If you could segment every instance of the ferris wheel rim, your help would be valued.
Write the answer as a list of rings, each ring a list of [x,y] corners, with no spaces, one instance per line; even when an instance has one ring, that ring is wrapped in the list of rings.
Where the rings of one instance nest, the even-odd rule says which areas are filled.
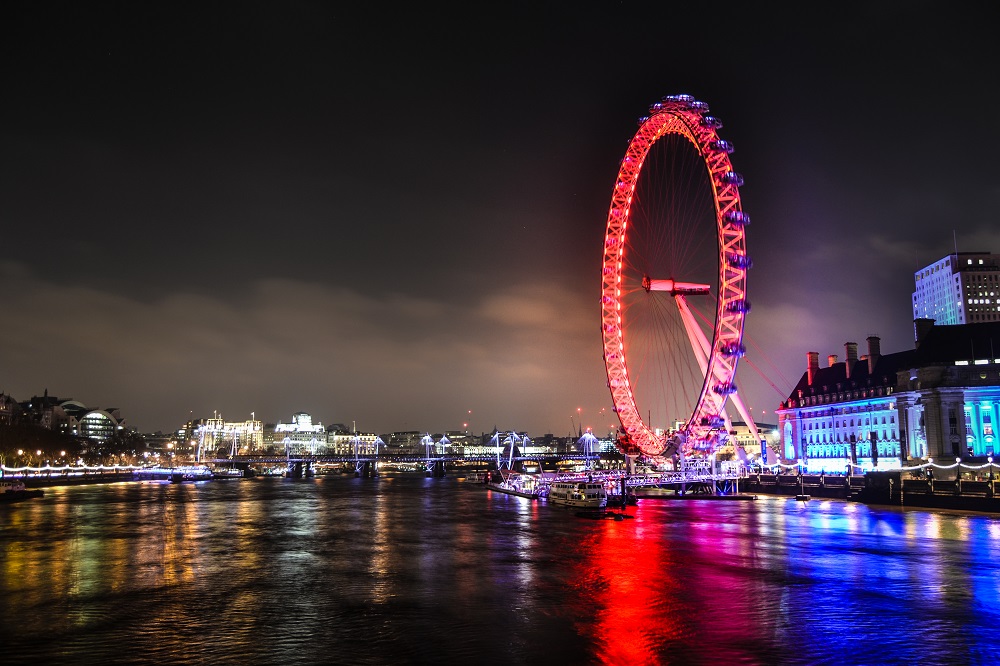
[[[743,213],[739,189],[743,178],[733,170],[729,155],[733,147],[717,135],[722,123],[708,113],[708,105],[686,95],[667,96],[650,108],[651,115],[641,119],[639,128],[630,141],[613,189],[607,224],[602,272],[602,333],[608,384],[625,441],[646,455],[660,456],[669,448],[682,445],[687,449],[713,449],[719,440],[725,402],[736,389],[734,381],[737,363],[744,351],[742,341],[745,316],[749,309],[746,293],[746,274],[750,264],[746,253],[745,226],[750,219]],[[621,281],[632,200],[645,159],[653,145],[667,135],[680,135],[692,143],[708,171],[716,220],[718,261],[718,295],[709,356],[700,392],[691,415],[681,432],[668,443],[668,436],[658,434],[641,418],[630,383],[625,344],[627,324],[623,319],[621,299]]]

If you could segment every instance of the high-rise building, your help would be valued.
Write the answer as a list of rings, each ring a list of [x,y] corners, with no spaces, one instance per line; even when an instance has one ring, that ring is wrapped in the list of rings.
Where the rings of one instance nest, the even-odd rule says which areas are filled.
[[[936,326],[1000,321],[1000,255],[980,252],[963,252],[949,255],[914,273],[915,289],[912,296],[913,314],[914,319],[933,319]]]

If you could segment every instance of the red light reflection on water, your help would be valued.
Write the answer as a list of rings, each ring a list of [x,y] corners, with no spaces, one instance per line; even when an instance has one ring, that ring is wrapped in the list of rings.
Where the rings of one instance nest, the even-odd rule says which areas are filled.
[[[754,583],[741,580],[725,563],[750,555],[739,552],[743,539],[728,539],[718,531],[733,528],[719,524],[717,516],[699,516],[712,508],[695,501],[676,508],[675,518],[685,522],[683,539],[670,538],[671,518],[660,513],[647,522],[642,520],[642,510],[632,510],[638,516],[633,520],[595,522],[593,531],[579,544],[578,557],[571,560],[573,569],[569,574],[578,599],[576,633],[594,638],[594,658],[598,663],[615,664],[707,663],[703,640],[712,640],[711,662],[730,659],[740,663],[753,662],[762,655],[751,646],[761,647],[758,631],[752,621],[762,601]]]

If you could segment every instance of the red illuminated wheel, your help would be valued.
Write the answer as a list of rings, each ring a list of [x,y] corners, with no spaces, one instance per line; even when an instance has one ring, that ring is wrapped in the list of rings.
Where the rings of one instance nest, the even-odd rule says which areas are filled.
[[[615,183],[608,217],[602,272],[602,332],[609,387],[621,425],[619,448],[624,452],[659,456],[670,455],[681,445],[684,451],[711,451],[725,439],[724,407],[728,398],[736,389],[734,381],[738,359],[744,354],[743,338],[744,318],[750,307],[746,297],[746,274],[750,264],[745,245],[745,227],[750,220],[742,211],[739,190],[743,178],[731,166],[732,145],[717,136],[722,122],[708,114],[708,106],[687,95],[673,95],[653,105],[629,145]]]

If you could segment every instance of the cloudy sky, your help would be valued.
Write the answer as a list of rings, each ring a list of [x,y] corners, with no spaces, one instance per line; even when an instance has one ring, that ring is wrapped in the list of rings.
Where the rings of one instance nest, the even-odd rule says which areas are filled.
[[[806,351],[843,355],[843,343],[880,335],[884,353],[912,347],[912,272],[955,249],[1000,252],[996,211],[998,134],[995,35],[986,9],[927,2],[850,3],[783,13],[712,3],[713,11],[681,8],[679,3],[401,3],[125,3],[6,3],[0,11],[3,99],[0,109],[0,319],[0,390],[22,401],[45,391],[97,407],[119,407],[130,425],[146,432],[175,429],[191,416],[289,421],[295,411],[377,432],[511,429],[566,434],[581,423],[604,432],[612,422],[599,332],[601,247],[612,184],[637,118],[663,95],[685,92],[707,102],[726,125],[720,134],[736,146],[733,164],[744,176],[743,207],[753,218],[746,243],[755,263],[749,279],[748,357],[738,373],[742,393],[762,422],[804,370]]]

